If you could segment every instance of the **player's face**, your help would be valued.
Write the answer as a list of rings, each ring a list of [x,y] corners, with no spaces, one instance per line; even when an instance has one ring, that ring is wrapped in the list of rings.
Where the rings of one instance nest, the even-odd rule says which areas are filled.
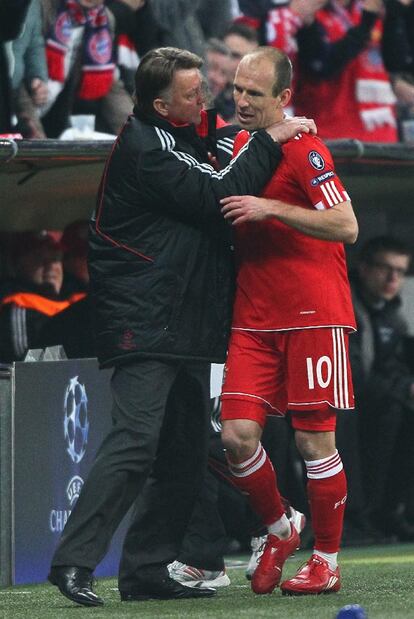
[[[273,63],[268,58],[246,57],[240,63],[235,76],[233,94],[236,107],[236,114],[238,122],[244,129],[251,130],[267,127],[283,119],[283,106],[286,93],[291,92],[287,89],[275,97],[272,92],[275,76]]]
[[[374,300],[383,300],[388,301],[394,298],[401,290],[409,265],[410,258],[406,255],[402,255],[389,252],[379,252],[369,264],[364,264],[360,266],[359,274],[365,289],[369,296]]]
[[[164,101],[165,107],[163,108],[165,112],[164,116],[169,120],[178,123],[190,123],[199,124],[201,120],[201,111],[203,107],[204,99],[204,94],[201,75],[199,69],[185,69],[176,71],[173,78],[170,90]]]

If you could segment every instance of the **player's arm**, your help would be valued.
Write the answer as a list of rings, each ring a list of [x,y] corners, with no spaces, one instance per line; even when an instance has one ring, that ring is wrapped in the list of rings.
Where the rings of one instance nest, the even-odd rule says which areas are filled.
[[[317,210],[306,209],[302,207],[289,204],[278,200],[262,198],[251,196],[231,196],[221,200],[223,214],[226,219],[231,221],[233,225],[239,225],[246,222],[259,221],[271,218],[275,218],[307,235],[324,240],[348,243],[355,243],[358,233],[358,224],[350,201],[348,200],[335,205],[329,209]]]

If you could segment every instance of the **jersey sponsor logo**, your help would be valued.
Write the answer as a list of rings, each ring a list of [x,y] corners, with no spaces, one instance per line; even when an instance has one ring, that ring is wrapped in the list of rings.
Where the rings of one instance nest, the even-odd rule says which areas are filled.
[[[311,179],[311,184],[312,186],[316,186],[325,181],[329,178],[331,178],[335,176],[335,174],[332,170]]]
[[[310,151],[308,155],[308,158],[310,163],[315,169],[320,171],[324,169],[325,165],[325,162],[322,156],[316,151]]]

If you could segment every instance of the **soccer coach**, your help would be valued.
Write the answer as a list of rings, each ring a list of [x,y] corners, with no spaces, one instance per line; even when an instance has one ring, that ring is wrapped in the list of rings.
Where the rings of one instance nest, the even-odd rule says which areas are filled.
[[[115,367],[111,382],[113,427],[103,442],[53,558],[49,579],[67,598],[85,606],[99,606],[104,601],[93,592],[93,571],[104,556],[117,526],[134,501],[139,496],[123,548],[118,586],[122,601],[206,597],[216,591],[188,588],[170,578],[166,565],[176,558],[203,477],[207,455],[210,362],[224,362],[231,319],[233,284],[231,248],[228,227],[220,213],[219,200],[229,195],[259,194],[281,159],[280,143],[300,132],[314,131],[313,121],[294,118],[257,132],[230,165],[219,172],[210,164],[206,144],[195,128],[204,122],[201,59],[192,53],[174,48],[159,48],[146,53],[136,72],[137,104],[114,145],[103,174],[90,231],[90,278],[100,367]]]

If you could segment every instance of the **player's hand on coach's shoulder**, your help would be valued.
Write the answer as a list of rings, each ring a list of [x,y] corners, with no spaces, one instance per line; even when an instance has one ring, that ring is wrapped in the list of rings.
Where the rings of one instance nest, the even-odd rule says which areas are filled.
[[[316,136],[317,132],[317,128],[314,120],[303,117],[293,117],[284,119],[266,128],[266,130],[273,139],[279,143],[283,143],[293,138],[300,133],[310,133]]]

